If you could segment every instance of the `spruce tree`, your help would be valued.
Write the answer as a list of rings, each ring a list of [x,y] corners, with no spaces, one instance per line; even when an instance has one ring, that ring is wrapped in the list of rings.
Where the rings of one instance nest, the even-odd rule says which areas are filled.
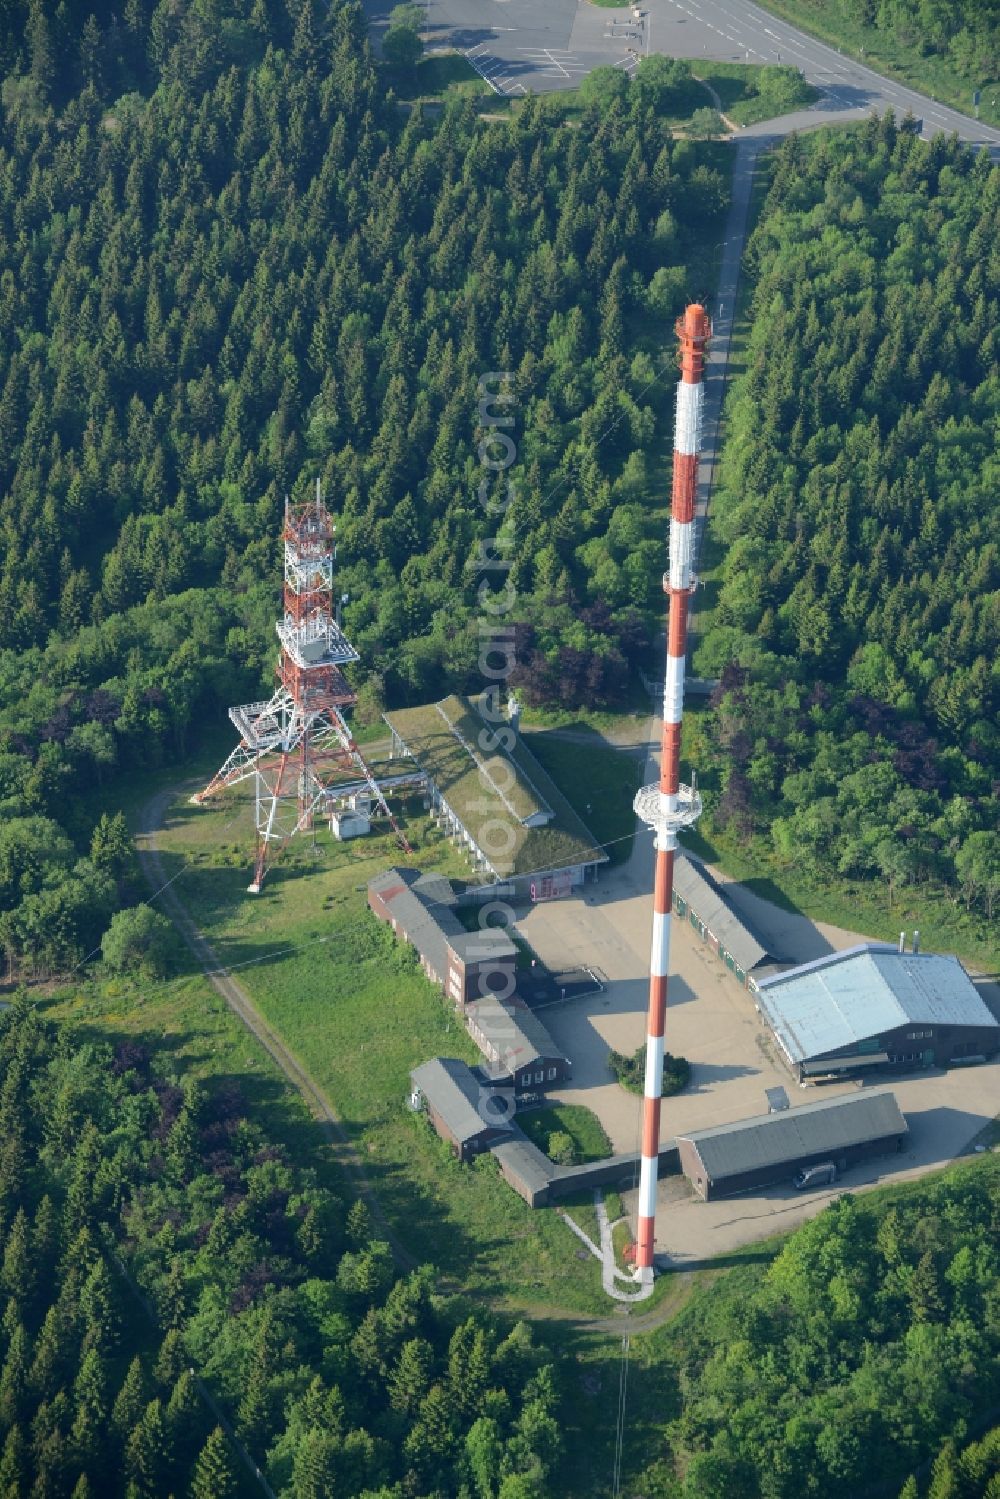
[[[49,1284],[59,1257],[60,1249],[59,1226],[59,1215],[51,1196],[47,1192],[39,1202],[32,1225],[31,1250],[34,1269],[42,1284]]]
[[[237,1490],[236,1479],[228,1444],[221,1427],[216,1427],[208,1438],[196,1461],[190,1485],[190,1499],[233,1499]]]
[[[154,1370],[154,1379],[161,1392],[166,1395],[172,1390],[189,1363],[183,1341],[183,1335],[179,1329],[171,1328],[166,1333],[162,1341]]]
[[[418,1338],[407,1341],[403,1346],[388,1383],[390,1402],[394,1409],[406,1415],[414,1414],[429,1390],[433,1366],[433,1350],[427,1340]]]
[[[118,1325],[117,1297],[115,1288],[103,1256],[93,1266],[80,1292],[80,1312],[84,1327],[84,1350],[95,1348],[105,1355],[112,1351],[117,1341]]]
[[[124,1467],[127,1480],[141,1495],[156,1496],[160,1491],[161,1474],[168,1467],[170,1457],[161,1401],[155,1397],[146,1407],[126,1442]]]
[[[106,1466],[104,1449],[108,1416],[108,1383],[107,1372],[101,1356],[95,1348],[84,1355],[74,1386],[74,1413],[71,1438],[76,1456],[81,1465],[93,1471],[95,1464],[102,1472]]]
[[[130,1364],[122,1385],[114,1402],[111,1417],[111,1427],[123,1445],[139,1422],[145,1403],[144,1377],[140,1361],[137,1355]]]
[[[20,1424],[15,1424],[8,1430],[0,1460],[0,1496],[21,1495],[26,1478],[28,1458],[24,1434]]]
[[[374,1230],[371,1214],[366,1202],[359,1197],[352,1205],[348,1212],[346,1228],[348,1242],[354,1249],[362,1249],[370,1242],[373,1236]]]
[[[336,1441],[324,1431],[313,1428],[305,1432],[295,1451],[292,1473],[292,1493],[295,1499],[327,1499],[335,1493],[336,1465]]]
[[[4,1246],[2,1266],[0,1270],[0,1285],[21,1307],[23,1315],[29,1315],[35,1280],[35,1266],[32,1250],[28,1218],[22,1206],[17,1211]]]
[[[909,1295],[912,1319],[915,1323],[936,1321],[940,1319],[944,1304],[941,1288],[940,1279],[932,1252],[928,1249],[921,1256],[913,1273],[909,1289]]]
[[[0,1427],[7,1429],[20,1421],[25,1411],[28,1374],[29,1345],[27,1335],[22,1324],[18,1323],[12,1333],[0,1377]]]

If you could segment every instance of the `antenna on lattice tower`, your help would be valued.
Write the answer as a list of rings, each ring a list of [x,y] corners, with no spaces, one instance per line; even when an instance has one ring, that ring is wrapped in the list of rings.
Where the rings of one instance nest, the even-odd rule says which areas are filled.
[[[334,526],[317,478],[314,498],[297,505],[285,497],[283,614],[276,624],[281,649],[277,670],[278,685],[270,700],[230,708],[229,714],[241,741],[206,788],[191,799],[198,805],[245,779],[254,778],[256,842],[254,875],[248,891],[259,894],[269,863],[296,834],[312,828],[316,807],[327,797],[334,772],[358,771],[367,783],[375,809],[388,819],[404,851],[412,852],[344,718],[344,710],[355,704],[356,696],[341,668],[360,657],[344,635],[333,605]]]
[[[636,1256],[636,1278],[651,1282],[653,1275],[661,1103],[674,863],[679,831],[694,824],[703,806],[696,786],[680,785],[680,747],[689,603],[695,584],[693,572],[694,522],[704,396],[703,377],[706,344],[712,329],[704,305],[692,302],[675,325],[679,340],[681,378],[677,388],[668,572],[662,582],[669,601],[660,780],[639,790],[633,808],[655,833],[655,874]]]

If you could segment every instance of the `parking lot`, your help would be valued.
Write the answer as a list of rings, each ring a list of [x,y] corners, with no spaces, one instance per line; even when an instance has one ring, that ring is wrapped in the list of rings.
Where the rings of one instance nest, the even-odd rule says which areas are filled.
[[[598,65],[614,65],[632,71],[648,46],[647,21],[634,19],[629,8],[610,10],[571,0],[548,0],[541,5],[535,0],[427,0],[424,36],[428,50],[446,48],[461,51],[497,94],[509,97],[576,87],[584,76]],[[397,0],[368,0],[365,8],[377,32]]]
[[[645,1042],[652,880],[652,836],[640,832],[631,860],[572,898],[533,907],[517,926],[543,960],[555,968],[581,962],[602,971],[607,981],[604,992],[542,1009],[540,1017],[573,1063],[573,1081],[552,1097],[590,1107],[599,1117],[617,1153],[639,1150],[641,1099],[620,1088],[608,1069],[607,1050],[632,1053]],[[657,1250],[682,1263],[699,1261],[800,1223],[840,1191],[919,1174],[960,1154],[1000,1109],[1000,1060],[981,1067],[880,1078],[867,1085],[891,1087],[911,1128],[907,1150],[902,1155],[866,1162],[850,1170],[835,1187],[797,1194],[788,1185],[707,1204],[692,1197],[683,1178],[667,1178],[660,1186]],[[765,1088],[784,1085],[792,1107],[855,1090],[854,1082],[802,1089],[796,1085],[774,1051],[750,995],[686,923],[673,922],[666,1047],[692,1062],[691,1083],[683,1093],[662,1103],[661,1142],[681,1131],[723,1124],[766,1112]],[[863,935],[813,923],[741,891],[737,903],[792,961],[805,961],[865,940]],[[997,1012],[998,994],[993,985],[982,990]],[[646,780],[656,774],[655,759],[647,763]]]
[[[418,0],[424,13],[423,35],[428,51],[458,51],[464,54],[497,95],[512,98],[573,88],[596,66],[616,66],[631,74],[643,56],[655,54],[698,60],[792,64],[822,95],[813,108],[780,119],[778,133],[863,116],[868,110],[893,108],[902,116],[908,109],[924,120],[927,133],[958,131],[960,138],[984,143],[995,153],[1000,152],[1000,133],[871,71],[863,62],[811,38],[747,0],[734,7],[730,0],[639,0],[639,5],[607,8],[581,0]],[[361,0],[377,47],[397,0]],[[748,127],[751,134],[773,134],[773,122]]]

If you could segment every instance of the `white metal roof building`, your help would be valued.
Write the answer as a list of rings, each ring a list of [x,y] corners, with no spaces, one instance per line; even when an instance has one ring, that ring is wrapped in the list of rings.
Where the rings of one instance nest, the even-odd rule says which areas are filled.
[[[867,943],[751,983],[757,1004],[789,1065],[803,1078],[829,1072],[841,1073],[870,1067],[942,1065],[988,1055],[1000,1048],[1000,1026],[958,959],[947,954],[902,952],[889,945]]]

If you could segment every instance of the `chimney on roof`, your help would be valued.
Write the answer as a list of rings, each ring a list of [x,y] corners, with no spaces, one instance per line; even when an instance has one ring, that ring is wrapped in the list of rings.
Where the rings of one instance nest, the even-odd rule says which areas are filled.
[[[919,930],[913,930],[912,952],[916,955],[919,951]]]
[[[899,935],[898,948],[898,953],[903,953],[905,949],[905,931],[901,931]]]

